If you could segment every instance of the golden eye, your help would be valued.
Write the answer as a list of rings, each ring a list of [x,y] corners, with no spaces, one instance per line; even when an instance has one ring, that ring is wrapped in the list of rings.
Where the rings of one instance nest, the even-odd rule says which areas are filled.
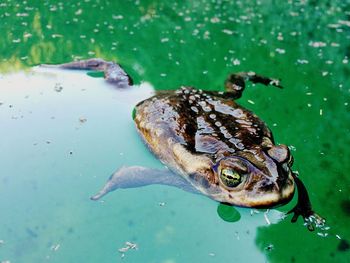
[[[238,186],[241,182],[241,175],[234,171],[230,169],[222,169],[219,176],[222,183],[226,186],[230,188],[232,188]]]

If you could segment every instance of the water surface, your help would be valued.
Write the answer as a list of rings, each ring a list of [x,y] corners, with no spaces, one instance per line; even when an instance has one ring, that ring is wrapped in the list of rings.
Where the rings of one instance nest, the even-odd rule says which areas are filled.
[[[157,1],[39,1],[14,2],[9,0],[0,3],[1,34],[0,47],[0,201],[0,261],[21,262],[116,262],[124,260],[131,262],[300,262],[349,262],[350,179],[348,175],[350,151],[349,61],[350,1],[193,1],[186,3],[161,3]],[[139,139],[133,126],[131,115],[133,105],[151,86],[156,89],[172,89],[184,84],[206,89],[220,90],[227,73],[252,70],[268,76],[282,78],[283,90],[249,85],[240,103],[257,113],[271,128],[277,142],[290,145],[295,159],[294,167],[308,188],[315,209],[328,220],[329,230],[309,233],[301,223],[291,224],[289,217],[281,221],[281,212],[287,212],[297,200],[266,215],[272,224],[268,225],[264,213],[238,208],[241,217],[238,222],[226,222],[217,215],[217,203],[202,196],[194,195],[170,187],[152,186],[115,192],[104,198],[104,202],[93,202],[88,199],[105,181],[114,170],[123,165],[161,166]],[[75,59],[99,57],[120,62],[137,84],[148,82],[139,92],[122,93],[106,85],[101,78],[92,78],[81,72],[44,71],[30,68],[40,63],[61,63]],[[123,259],[118,251],[126,241],[137,243],[140,249],[128,251]]]

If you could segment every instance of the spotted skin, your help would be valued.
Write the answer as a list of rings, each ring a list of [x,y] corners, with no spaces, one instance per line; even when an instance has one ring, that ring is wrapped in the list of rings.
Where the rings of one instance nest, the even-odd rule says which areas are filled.
[[[250,111],[244,108],[223,93],[207,92],[189,87],[183,87],[176,91],[164,92],[141,102],[137,105],[134,118],[138,131],[152,152],[165,164],[175,172],[181,175],[202,193],[218,201],[242,206],[257,207],[268,207],[288,202],[292,198],[294,191],[294,184],[288,164],[290,154],[287,147],[274,145],[271,131],[262,120]],[[220,183],[218,167],[225,165],[231,168],[240,165],[246,168],[244,184],[234,189],[228,189]],[[279,148],[281,152],[271,156],[267,152]],[[278,160],[281,154],[286,155]]]

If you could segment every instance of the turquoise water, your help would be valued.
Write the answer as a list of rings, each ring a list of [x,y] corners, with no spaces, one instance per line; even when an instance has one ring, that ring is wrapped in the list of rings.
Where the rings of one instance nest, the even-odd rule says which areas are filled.
[[[20,73],[4,76],[0,82],[7,87],[2,89],[4,103],[1,113],[2,124],[10,134],[1,144],[2,158],[1,211],[6,211],[6,216],[2,217],[1,232],[4,243],[1,248],[3,259],[12,259],[11,262],[43,262],[47,259],[53,262],[115,262],[122,257],[118,250],[127,240],[138,244],[139,249],[127,252],[124,259],[133,262],[204,262],[232,260],[231,249],[222,249],[232,241],[237,249],[251,252],[234,255],[233,259],[241,261],[264,257],[255,246],[256,228],[267,224],[262,213],[251,215],[250,209],[239,209],[242,219],[235,224],[226,223],[216,213],[217,204],[205,197],[164,186],[152,186],[136,189],[120,190],[109,195],[101,203],[88,200],[104,183],[112,172],[123,165],[139,165],[161,168],[160,162],[153,157],[139,139],[132,122],[131,113],[136,97],[149,96],[151,87],[144,83],[138,90],[126,91],[115,90],[101,79],[93,79],[82,73],[37,69],[27,74]],[[274,222],[282,215],[272,210],[268,216]],[[210,240],[219,234],[220,238],[214,243]]]
[[[85,1],[58,2],[27,1],[22,3],[7,1],[0,2],[0,73],[0,262],[165,262],[310,262],[349,262],[350,170],[350,116],[349,61],[350,1],[232,1],[192,1],[184,3],[163,3],[152,1]],[[289,210],[297,200],[279,209],[255,211],[239,208],[240,219],[236,222],[226,222],[217,214],[218,204],[208,198],[165,186],[154,186],[116,191],[105,197],[101,203],[88,200],[104,183],[110,174],[120,166],[141,165],[160,168],[161,164],[148,151],[137,136],[131,117],[133,105],[156,89],[175,88],[182,84],[216,90],[221,89],[227,73],[248,70],[283,79],[284,90],[249,85],[240,103],[260,116],[271,128],[277,142],[290,145],[295,159],[294,168],[307,186],[315,210],[327,219],[328,230],[308,232],[299,218],[298,224],[290,224],[290,217],[283,219],[283,213]],[[120,62],[141,87],[125,92],[113,89],[100,78],[91,78],[84,72],[71,72],[31,68],[39,63],[61,63],[77,58],[100,57]],[[117,250],[125,246],[125,242],[137,243],[138,249],[127,250],[124,256]]]

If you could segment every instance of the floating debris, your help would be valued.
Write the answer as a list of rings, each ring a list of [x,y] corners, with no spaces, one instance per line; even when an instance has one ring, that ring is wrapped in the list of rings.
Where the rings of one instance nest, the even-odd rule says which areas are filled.
[[[274,249],[274,245],[273,244],[269,244],[269,245],[265,247],[265,250],[270,251]]]
[[[338,20],[338,22],[340,25],[344,25],[350,27],[350,21],[344,20]]]
[[[130,249],[127,247],[123,247],[117,250],[120,251],[118,252],[124,253],[128,251]]]
[[[208,255],[212,257],[216,256],[215,255],[215,253],[209,253]]]
[[[339,47],[341,45],[338,43],[332,42],[331,45],[333,47]]]
[[[234,31],[232,31],[228,29],[223,29],[222,32],[228,35],[230,35],[234,34]]]
[[[88,120],[87,119],[83,117],[80,117],[79,120],[79,122],[83,124],[84,123]]]
[[[61,92],[63,89],[62,85],[60,83],[56,83],[54,89],[56,92]]]
[[[124,18],[122,15],[113,15],[112,18],[116,20],[120,20]]]
[[[234,234],[237,240],[240,240],[240,237],[238,231],[234,231],[236,232]]]
[[[286,53],[285,49],[277,48],[276,47],[275,51],[280,54],[285,54]]]
[[[51,37],[54,38],[61,38],[64,36],[60,34],[52,34]]]
[[[267,225],[270,225],[271,223],[268,217],[267,216],[268,212],[269,214],[269,209],[267,209],[267,210],[264,214],[265,222],[266,220]]]
[[[60,244],[55,244],[57,245],[52,245],[50,249],[53,251],[57,251],[60,247]]]
[[[160,206],[162,207],[166,205],[166,203],[164,202],[160,202],[159,205]]]
[[[124,247],[118,249],[118,250],[121,254],[121,258],[124,258],[125,257],[125,253],[129,251],[130,250],[136,250],[138,249],[138,245],[135,243],[129,242],[131,241],[126,241]]]
[[[310,62],[308,60],[302,59],[298,59],[297,62],[299,64],[307,64]]]
[[[27,17],[30,15],[27,13],[17,13],[16,16],[19,17]]]
[[[324,233],[318,232],[317,235],[323,237],[327,237],[328,235],[328,233]]]
[[[277,38],[277,40],[282,41],[284,40],[283,36],[281,32],[279,32]]]
[[[136,243],[134,243],[127,241],[125,244],[131,249],[138,249],[138,247]]]
[[[78,9],[75,13],[75,15],[81,15],[83,11],[82,9]]]
[[[251,209],[250,212],[251,216],[253,216],[255,214],[259,214],[260,212],[256,209]]]
[[[318,41],[315,42],[311,41],[309,42],[309,46],[311,46],[317,48],[324,47],[328,45],[324,42]]]
[[[340,27],[342,25],[338,24],[329,24],[327,25],[329,28],[333,28],[336,29]]]
[[[219,23],[220,21],[221,20],[217,17],[214,17],[210,19],[210,22],[216,24],[214,23]]]
[[[236,59],[235,58],[232,62],[232,64],[236,66],[236,65],[240,65],[241,64],[240,60]]]

